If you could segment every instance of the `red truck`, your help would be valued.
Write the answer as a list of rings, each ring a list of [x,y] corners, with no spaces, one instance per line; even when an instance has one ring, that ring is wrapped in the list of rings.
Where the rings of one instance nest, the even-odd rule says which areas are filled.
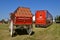
[[[36,27],[40,27],[41,26],[45,27],[51,24],[52,24],[53,20],[53,18],[51,14],[46,10],[37,10],[35,14],[35,23]]]
[[[26,29],[28,34],[30,35],[32,32],[32,14],[29,8],[23,7],[18,7],[14,12],[10,14],[11,22],[10,31],[11,29],[11,36],[13,36],[14,31],[14,27],[15,25],[18,29],[19,26],[20,29],[24,29],[25,28]],[[12,25],[13,23],[13,27]]]

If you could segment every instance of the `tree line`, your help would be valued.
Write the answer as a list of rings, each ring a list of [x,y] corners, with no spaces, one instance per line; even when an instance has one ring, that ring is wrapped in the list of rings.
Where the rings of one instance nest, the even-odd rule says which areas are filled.
[[[55,18],[55,22],[58,23],[60,23],[60,16],[56,16]]]
[[[0,23],[5,24],[3,23],[8,24],[10,20],[8,19],[9,20],[2,19],[1,21],[0,19]]]

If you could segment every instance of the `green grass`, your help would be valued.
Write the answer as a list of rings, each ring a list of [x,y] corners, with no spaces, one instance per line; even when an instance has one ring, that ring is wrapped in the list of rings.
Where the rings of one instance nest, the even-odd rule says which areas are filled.
[[[52,25],[46,28],[35,28],[35,26],[33,24],[34,28],[33,27],[34,34],[30,36],[28,35],[18,35],[12,38],[9,34],[9,25],[7,24],[0,24],[0,40],[60,40],[60,24],[53,23]]]

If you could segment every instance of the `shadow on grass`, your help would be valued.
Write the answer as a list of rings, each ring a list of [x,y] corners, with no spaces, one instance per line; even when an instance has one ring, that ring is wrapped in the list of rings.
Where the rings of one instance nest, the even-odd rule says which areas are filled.
[[[18,35],[29,35],[26,30],[27,29],[15,29],[15,32],[13,37],[17,36]],[[34,33],[34,31],[32,31],[31,35],[35,34]]]

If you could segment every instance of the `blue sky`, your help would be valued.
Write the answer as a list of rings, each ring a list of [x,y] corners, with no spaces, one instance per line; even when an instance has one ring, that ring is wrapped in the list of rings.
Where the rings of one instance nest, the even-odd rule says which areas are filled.
[[[31,11],[34,15],[37,9],[38,10],[48,10],[52,15],[54,18],[56,15],[60,15],[60,0],[0,0],[0,20],[3,19],[8,19],[9,17],[9,15],[10,13],[15,11],[17,7],[20,7],[18,6],[22,7],[26,7],[30,8]]]

